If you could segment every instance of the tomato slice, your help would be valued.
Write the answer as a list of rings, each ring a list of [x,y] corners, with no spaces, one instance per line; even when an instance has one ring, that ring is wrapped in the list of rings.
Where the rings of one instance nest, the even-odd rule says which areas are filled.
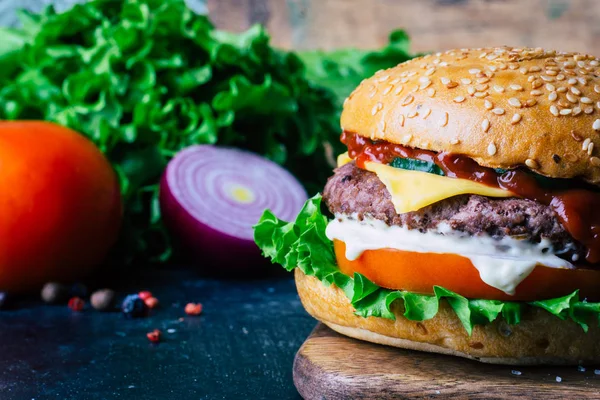
[[[578,269],[574,270],[554,268],[538,265],[527,278],[518,285],[515,295],[509,295],[489,285],[482,281],[477,270],[468,258],[453,254],[421,253],[391,249],[367,250],[357,260],[351,261],[345,257],[345,242],[334,240],[334,247],[339,267],[343,273],[351,276],[356,272],[361,273],[379,286],[390,289],[397,289],[424,294],[433,294],[433,286],[438,285],[468,298],[514,301],[532,301],[559,297],[567,295],[578,289],[580,290],[580,298],[586,298],[590,301],[600,301],[600,271],[587,269]]]

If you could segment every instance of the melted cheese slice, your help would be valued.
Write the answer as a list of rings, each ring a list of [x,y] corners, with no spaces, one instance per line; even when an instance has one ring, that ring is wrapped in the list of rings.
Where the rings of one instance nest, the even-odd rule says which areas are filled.
[[[415,211],[432,204],[457,195],[466,194],[474,194],[489,197],[516,197],[512,192],[492,187],[466,179],[451,178],[420,171],[413,171],[396,168],[383,164],[371,162],[365,162],[365,169],[376,174],[385,185],[391,196],[396,212],[400,214]],[[345,153],[338,156],[338,167],[353,160]]]

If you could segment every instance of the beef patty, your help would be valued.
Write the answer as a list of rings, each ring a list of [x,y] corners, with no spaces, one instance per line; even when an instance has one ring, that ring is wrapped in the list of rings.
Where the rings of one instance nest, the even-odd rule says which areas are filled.
[[[335,170],[335,174],[329,179],[324,189],[323,198],[329,210],[334,214],[356,214],[359,219],[372,218],[383,221],[389,225],[405,226],[409,229],[417,229],[423,232],[437,228],[441,223],[457,231],[474,235],[485,233],[497,239],[507,236],[537,242],[548,238],[558,256],[570,261],[585,259],[586,250],[580,243],[574,240],[559,221],[556,214],[550,207],[531,200],[519,198],[492,198],[476,195],[461,195],[443,200],[413,212],[397,214],[391,201],[391,197],[386,187],[374,173],[358,168],[353,161]]]

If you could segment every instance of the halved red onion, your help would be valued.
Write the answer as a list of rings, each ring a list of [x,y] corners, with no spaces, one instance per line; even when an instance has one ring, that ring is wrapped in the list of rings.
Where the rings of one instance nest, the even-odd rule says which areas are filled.
[[[242,269],[265,262],[254,242],[252,226],[257,223],[265,209],[270,209],[279,219],[294,220],[307,198],[305,190],[293,175],[275,163],[255,154],[243,150],[205,145],[197,145],[185,149],[177,154],[168,165],[162,179],[160,193],[161,212],[166,225],[174,236],[201,261],[211,261],[212,267]]]

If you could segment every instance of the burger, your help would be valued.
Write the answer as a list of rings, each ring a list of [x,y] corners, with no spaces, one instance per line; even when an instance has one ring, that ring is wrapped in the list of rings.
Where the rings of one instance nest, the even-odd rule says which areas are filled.
[[[379,72],[362,82],[346,99],[341,117],[341,140],[349,150],[338,157],[338,165],[321,194],[308,200],[295,222],[282,221],[267,210],[255,228],[255,240],[266,256],[294,272],[298,293],[307,312],[337,332],[361,340],[415,350],[454,355],[490,363],[522,365],[598,363],[600,359],[600,169],[600,60],[589,55],[528,48],[501,47],[453,50],[424,56]]]

